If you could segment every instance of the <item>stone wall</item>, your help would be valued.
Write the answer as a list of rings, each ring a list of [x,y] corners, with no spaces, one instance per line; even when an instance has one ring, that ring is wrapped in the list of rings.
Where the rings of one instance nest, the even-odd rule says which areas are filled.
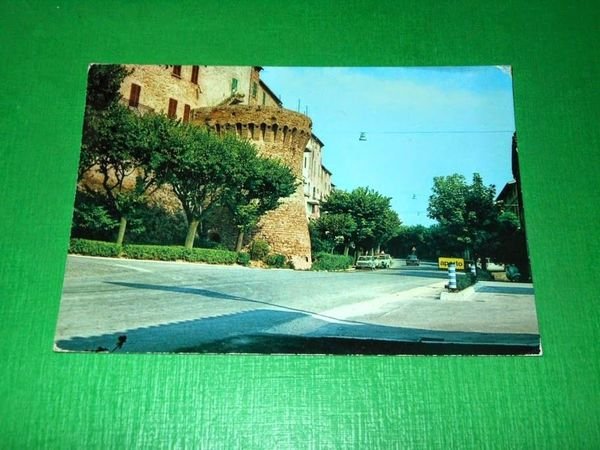
[[[177,118],[182,118],[184,114],[184,108],[186,104],[192,109],[202,106],[201,91],[199,86],[191,81],[192,66],[181,66],[181,77],[172,74],[172,66],[158,65],[126,65],[127,69],[133,70],[132,74],[127,76],[121,85],[120,92],[124,99],[129,100],[132,84],[134,83],[141,87],[139,101],[142,112],[149,108],[157,113],[167,113],[170,97],[178,102],[176,113]]]
[[[240,137],[252,140],[262,155],[279,159],[292,169],[299,183],[297,190],[293,195],[283,201],[280,207],[268,213],[261,219],[254,237],[266,240],[270,245],[273,252],[283,254],[289,258],[297,269],[308,269],[311,265],[311,252],[302,181],[303,152],[311,135],[312,121],[306,116],[283,108],[249,105],[237,105],[232,106],[209,108],[200,108],[192,112],[192,122],[200,126],[207,126],[219,133],[234,132]]]

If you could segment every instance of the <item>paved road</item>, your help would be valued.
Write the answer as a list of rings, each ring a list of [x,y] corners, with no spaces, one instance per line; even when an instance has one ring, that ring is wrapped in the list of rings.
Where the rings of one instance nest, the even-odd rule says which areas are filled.
[[[521,301],[494,302],[495,315],[515,317],[508,321],[507,317],[480,319],[484,302],[453,302],[441,304],[439,296],[447,277],[434,266],[407,267],[397,260],[391,269],[372,271],[353,271],[341,273],[303,272],[281,269],[251,269],[245,267],[69,256],[56,336],[57,348],[65,350],[90,350],[114,347],[119,335],[128,335],[122,351],[243,351],[266,336],[283,336],[305,339],[322,338],[383,341],[493,343],[513,342],[525,336],[528,341],[537,331],[532,295],[523,295]]]

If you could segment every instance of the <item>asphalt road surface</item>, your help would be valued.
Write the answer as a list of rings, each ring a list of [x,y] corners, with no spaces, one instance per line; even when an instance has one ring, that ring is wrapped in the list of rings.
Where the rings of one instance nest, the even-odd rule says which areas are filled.
[[[327,353],[395,354],[408,353],[500,353],[519,353],[519,346],[531,347],[537,340],[537,325],[531,327],[532,296],[508,303],[496,302],[492,305],[458,302],[453,305],[444,304],[439,300],[447,275],[431,263],[408,268],[398,259],[390,269],[338,272],[307,272],[282,269],[262,269],[231,266],[86,257],[69,255],[56,335],[56,349],[67,351],[168,352]],[[494,310],[495,317],[481,319],[481,310]],[[452,350],[447,344],[459,344],[459,350]],[[522,319],[524,310],[529,315],[527,320]]]

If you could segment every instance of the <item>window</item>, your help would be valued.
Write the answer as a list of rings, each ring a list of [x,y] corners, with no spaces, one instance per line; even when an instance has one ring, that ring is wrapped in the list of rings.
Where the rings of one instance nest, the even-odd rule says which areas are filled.
[[[195,65],[191,67],[193,68],[192,69],[191,82],[195,84],[198,84],[199,66]]]
[[[177,104],[177,100],[171,98],[169,99],[168,110],[168,114],[167,114],[169,118],[176,118]]]
[[[181,77],[181,65],[175,65],[173,66],[172,75],[179,78]]]
[[[257,97],[258,87],[257,83],[253,82],[252,85],[252,93],[251,91],[252,98],[256,98]]]
[[[238,81],[236,78],[232,78],[231,85],[231,90],[232,94],[237,92],[238,86]]]
[[[190,113],[191,109],[190,105],[186,104],[185,103],[184,108],[183,122],[189,122],[190,118]]]
[[[132,83],[130,91],[129,100],[129,106],[132,107],[138,107],[141,90],[141,86],[138,85],[134,83]]]

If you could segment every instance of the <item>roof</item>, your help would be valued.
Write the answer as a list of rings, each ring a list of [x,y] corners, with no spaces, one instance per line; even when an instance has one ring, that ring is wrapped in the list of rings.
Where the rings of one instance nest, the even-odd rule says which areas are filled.
[[[259,80],[259,85],[273,98],[280,107],[282,106],[282,102],[281,101],[275,93],[270,89],[266,83],[260,79]]]
[[[323,147],[326,145],[313,133],[311,133],[311,137],[320,144],[321,147]]]
[[[507,182],[496,198],[496,201],[500,201],[507,197],[512,190],[516,189],[516,181],[514,180],[510,180],[512,181]]]

